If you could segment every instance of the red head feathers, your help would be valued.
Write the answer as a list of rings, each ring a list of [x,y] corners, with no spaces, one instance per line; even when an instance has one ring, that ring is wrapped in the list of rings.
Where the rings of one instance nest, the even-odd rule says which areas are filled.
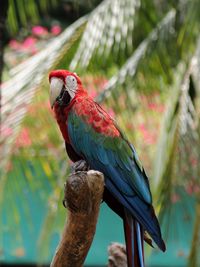
[[[52,77],[54,77],[59,78],[63,80],[63,82],[65,82],[65,78],[70,75],[75,77],[79,85],[82,85],[81,81],[77,74],[75,73],[73,73],[67,70],[59,69],[61,70],[54,70],[49,73],[49,83]]]
[[[74,97],[78,95],[87,94],[85,90],[83,89],[81,81],[77,74],[70,72],[67,70],[55,70],[51,72],[50,72],[49,76],[50,88],[50,102],[52,107],[54,106],[55,102],[59,102],[61,106],[62,105],[68,105]]]

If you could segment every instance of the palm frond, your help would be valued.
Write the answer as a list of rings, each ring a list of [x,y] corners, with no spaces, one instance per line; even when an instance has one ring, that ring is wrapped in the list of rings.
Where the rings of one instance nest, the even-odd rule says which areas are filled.
[[[176,71],[176,73],[177,73],[175,82],[174,83],[173,89],[170,94],[168,100],[167,108],[163,118],[160,134],[160,139],[158,142],[156,155],[154,165],[154,186],[157,187],[161,180],[165,181],[162,177],[164,171],[163,168],[165,168],[165,172],[169,163],[168,164],[166,163],[170,161],[170,159],[173,160],[173,150],[175,153],[175,144],[174,144],[177,132],[177,115],[179,111],[179,106],[180,90],[182,82],[182,78],[185,72],[185,66],[181,63]],[[169,178],[169,173],[168,176]]]
[[[191,71],[192,71],[192,77],[195,84],[195,88],[197,88],[197,94],[200,95],[200,38],[199,38],[197,47],[195,55],[193,58],[193,67]]]
[[[131,51],[132,45],[132,34],[134,27],[134,17],[136,12],[140,5],[140,0],[124,0],[126,1],[114,0],[115,1],[104,0],[90,15],[88,23],[81,40],[80,45],[70,65],[71,70],[77,69],[78,67],[86,69],[89,64],[91,59],[95,53],[96,53],[100,58],[103,54],[104,60],[108,57],[112,50],[115,52],[121,49],[123,51],[128,47]]]
[[[157,197],[160,220],[162,224],[162,231],[169,246],[169,251],[163,256],[166,261],[170,257],[176,257],[180,253],[186,257],[190,256],[189,266],[198,266],[199,258],[198,260],[197,249],[199,240],[198,236],[199,232],[197,228],[197,221],[199,217],[199,206],[198,197],[200,189],[199,178],[199,167],[197,163],[200,159],[200,147],[198,126],[199,120],[199,108],[196,104],[199,100],[196,91],[200,90],[193,86],[192,73],[194,71],[197,53],[195,53],[188,67],[180,65],[178,70],[176,70],[176,83],[169,97],[169,103],[163,123],[160,140],[158,144],[158,152],[155,164],[155,170],[157,193]],[[192,241],[192,235],[185,232],[194,231]],[[196,206],[196,224],[194,211]],[[155,252],[152,258],[156,259]],[[197,51],[200,49],[197,44]]]
[[[149,35],[146,39],[142,41],[138,48],[135,50],[133,54],[122,67],[116,75],[115,75],[111,78],[103,89],[103,92],[99,95],[97,101],[101,102],[112,93],[110,92],[118,86],[116,85],[122,85],[126,80],[127,79],[131,77],[133,79],[137,71],[139,64],[146,54],[151,45],[157,41],[161,38],[161,34],[166,39],[168,34],[173,34],[173,30],[175,19],[175,14],[176,14],[175,10],[171,10],[157,26]]]
[[[186,71],[187,72],[176,72],[177,78],[179,73],[179,82],[176,86],[176,90],[173,89],[171,97],[169,100],[171,103],[168,108],[166,114],[167,115],[163,121],[163,126],[161,134],[161,137],[158,148],[157,160],[155,162],[155,171],[156,181],[155,186],[157,186],[158,197],[160,214],[159,214],[165,234],[165,237],[169,243],[173,241],[171,233],[172,229],[171,223],[173,219],[173,224],[177,224],[178,216],[172,215],[173,211],[178,203],[182,211],[181,216],[182,220],[187,220],[188,224],[184,223],[186,228],[193,229],[194,225],[195,209],[196,205],[196,220],[199,213],[198,196],[200,188],[199,172],[200,174],[198,163],[200,159],[199,148],[200,143],[199,120],[199,107],[195,104],[199,102],[199,97],[196,93],[197,88],[194,87],[191,76],[194,71],[197,53],[195,53]],[[183,226],[177,241],[180,245],[179,251],[184,250],[183,254],[187,257],[190,252],[190,262],[191,266],[199,266],[197,265],[192,265],[197,259],[196,249],[198,232],[197,227],[194,228],[193,241],[191,234],[189,238],[182,233],[186,231]],[[192,208],[189,203],[193,203]],[[193,243],[191,251],[190,250],[191,243],[192,245]],[[199,48],[197,45],[197,52]]]
[[[195,221],[193,233],[193,237],[190,252],[188,263],[188,266],[194,267],[199,266],[200,262],[200,257],[198,252],[198,248],[200,243],[200,231],[199,227],[200,215],[200,193],[199,195],[200,189],[197,193],[196,211],[195,214]],[[197,48],[196,53],[193,59],[193,65],[192,71],[191,69],[193,79],[195,84],[195,88],[197,88],[196,92],[198,97],[198,101],[195,102],[196,106],[199,107],[200,99],[200,48],[200,38],[198,44]],[[200,144],[199,146],[200,140],[200,112],[198,109],[198,113],[197,138],[198,144],[197,148],[198,158],[200,161],[200,154],[199,150]],[[197,169],[198,167],[197,174],[197,181],[198,187],[196,188],[200,188],[200,183],[199,179],[200,175],[200,167],[198,163]]]
[[[196,163],[200,160],[199,148],[200,149],[199,143],[200,138],[198,130],[199,115],[199,108],[195,104],[196,100],[198,99],[197,94],[192,90],[196,90],[193,86],[191,75],[195,66],[194,64],[196,55],[196,53],[184,75],[185,76],[180,75],[181,79],[176,91],[172,90],[173,97],[170,98],[170,104],[166,113],[167,115],[163,121],[163,126],[161,134],[161,138],[158,146],[159,148],[156,161],[155,162],[156,187],[159,182],[160,184],[158,188],[160,208],[160,216],[163,217],[173,198],[174,191],[176,187],[182,185],[189,194],[199,188],[198,175],[199,177],[199,170]]]

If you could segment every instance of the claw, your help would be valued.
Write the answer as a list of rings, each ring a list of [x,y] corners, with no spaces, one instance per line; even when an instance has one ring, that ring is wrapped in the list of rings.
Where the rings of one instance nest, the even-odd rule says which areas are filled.
[[[76,162],[75,162],[72,167],[72,172],[77,173],[75,172],[82,171],[87,171],[89,170],[89,166],[85,160],[80,160]]]
[[[66,201],[64,198],[62,202],[64,207],[67,208]]]

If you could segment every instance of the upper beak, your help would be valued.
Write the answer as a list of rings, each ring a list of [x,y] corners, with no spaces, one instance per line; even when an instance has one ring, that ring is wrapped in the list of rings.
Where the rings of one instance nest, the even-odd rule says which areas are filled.
[[[57,98],[60,94],[63,86],[63,81],[61,79],[57,78],[53,78],[55,77],[51,78],[50,85],[50,104],[52,109],[54,105]]]

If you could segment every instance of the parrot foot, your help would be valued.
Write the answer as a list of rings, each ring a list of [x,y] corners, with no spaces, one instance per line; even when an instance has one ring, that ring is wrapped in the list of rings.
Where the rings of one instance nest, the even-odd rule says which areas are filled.
[[[74,174],[78,172],[85,171],[89,171],[90,167],[89,166],[85,160],[78,160],[80,161],[76,161],[72,166],[71,169],[71,173]],[[67,203],[65,199],[63,201],[63,205],[66,209],[67,207]],[[64,188],[66,188],[66,182],[64,185]]]
[[[88,164],[85,160],[80,160],[78,161],[77,161],[73,164],[72,169],[72,173],[75,173],[81,171],[88,171],[90,168]]]

